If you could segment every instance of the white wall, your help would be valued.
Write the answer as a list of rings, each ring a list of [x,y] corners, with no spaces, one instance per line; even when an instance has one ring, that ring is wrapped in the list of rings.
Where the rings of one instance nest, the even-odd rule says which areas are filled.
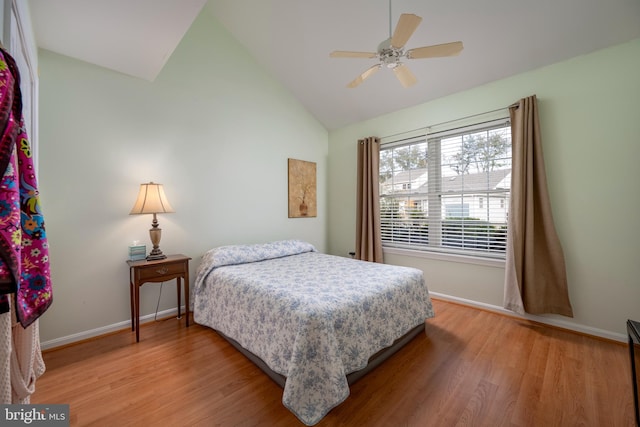
[[[50,346],[86,336],[88,331],[101,331],[130,320],[127,247],[134,238],[149,244],[150,215],[128,216],[141,182],[161,182],[176,213],[159,215],[163,253],[183,253],[192,257],[191,283],[201,255],[211,247],[226,244],[261,242],[297,237],[313,243],[320,250],[326,250],[326,169],[329,134],[300,104],[266,73],[206,10],[198,18],[153,84],[50,52],[40,50],[40,190],[50,246],[54,303],[40,320],[41,340]],[[289,219],[287,207],[287,161],[288,157],[317,162],[318,218]],[[151,283],[141,288],[142,315],[155,312],[160,287]],[[165,285],[160,304],[160,311],[175,307],[175,281]]]
[[[583,56],[331,132],[329,142],[328,187],[329,195],[329,249],[331,253],[343,255],[354,248],[355,233],[356,139],[372,135],[386,136],[504,107],[523,97],[536,94],[538,98],[544,150],[551,201],[556,225],[565,253],[570,292],[575,318],[567,320],[578,329],[624,338],[627,318],[640,319],[640,226],[637,219],[640,208],[640,145],[639,141],[640,129],[640,39]],[[385,255],[385,262],[422,268],[431,291],[492,306],[502,306],[504,268],[459,263],[396,255]]]

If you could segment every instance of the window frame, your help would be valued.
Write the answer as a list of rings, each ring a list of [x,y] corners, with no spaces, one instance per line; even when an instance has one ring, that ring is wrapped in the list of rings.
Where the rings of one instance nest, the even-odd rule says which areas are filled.
[[[504,204],[504,199],[510,199],[510,188],[495,190],[490,187],[478,193],[472,193],[478,190],[460,191],[460,210],[470,203],[477,204],[482,197],[484,207],[479,209],[488,209],[487,218],[483,223],[498,227],[486,231],[487,241],[487,248],[475,250],[465,247],[466,243],[462,242],[462,248],[453,248],[457,243],[442,244],[443,233],[441,227],[447,217],[444,209],[453,209],[453,205],[445,206],[443,198],[443,178],[442,169],[447,165],[441,153],[441,144],[443,139],[463,136],[485,131],[489,135],[491,131],[506,128],[508,147],[502,158],[508,160],[507,169],[497,168],[505,172],[505,178],[510,176],[511,148],[510,122],[505,109],[499,116],[489,118],[472,115],[473,121],[462,122],[449,122],[447,127],[433,127],[382,138],[381,153],[387,150],[405,147],[410,151],[426,143],[426,158],[439,158],[439,162],[427,162],[428,177],[439,177],[434,182],[438,187],[430,188],[428,193],[420,193],[421,197],[428,196],[425,200],[413,200],[408,191],[404,190],[407,196],[404,205],[428,203],[430,209],[434,209],[439,214],[429,218],[429,224],[433,224],[433,217],[440,223],[440,229],[433,233],[426,227],[427,243],[420,242],[420,233],[416,236],[410,235],[419,223],[414,221],[398,208],[398,215],[402,215],[415,225],[406,226],[410,234],[403,243],[402,238],[394,242],[385,239],[384,223],[390,218],[395,221],[394,213],[389,214],[389,209],[393,209],[401,203],[403,194],[395,189],[394,181],[384,180],[383,173],[395,176],[401,171],[420,171],[420,167],[396,170],[383,170],[383,156],[381,156],[380,187],[381,223],[383,235],[383,253],[494,266],[504,266],[506,243],[506,227],[509,203]],[[505,222],[492,222],[491,218],[493,199],[490,195],[495,192],[504,195],[497,204],[504,208]],[[492,246],[492,236],[500,235],[504,228],[504,251]],[[475,224],[468,219],[463,218],[460,223],[462,228]],[[395,231],[391,225],[390,232],[393,238]],[[384,191],[385,184],[390,191]],[[447,191],[446,196],[454,195]],[[411,180],[411,172],[408,178],[403,178]],[[382,203],[386,199],[390,203]],[[391,215],[387,219],[383,215]],[[417,164],[418,159],[412,159]]]

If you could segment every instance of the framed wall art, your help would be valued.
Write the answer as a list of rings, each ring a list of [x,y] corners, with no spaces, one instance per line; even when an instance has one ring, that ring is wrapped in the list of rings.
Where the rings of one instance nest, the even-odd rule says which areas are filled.
[[[304,218],[317,216],[316,171],[316,163],[288,158],[288,218]]]

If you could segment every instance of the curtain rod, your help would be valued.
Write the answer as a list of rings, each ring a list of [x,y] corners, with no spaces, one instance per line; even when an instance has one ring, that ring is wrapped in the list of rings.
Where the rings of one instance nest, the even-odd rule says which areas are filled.
[[[394,134],[381,137],[381,139],[391,138],[405,134],[414,132],[418,131],[422,129],[427,129],[431,127],[439,126],[460,121],[480,116],[497,112],[507,110],[511,107],[519,105],[517,103],[507,107],[505,107],[485,112],[471,115],[451,120],[414,129],[407,131],[405,131]]]

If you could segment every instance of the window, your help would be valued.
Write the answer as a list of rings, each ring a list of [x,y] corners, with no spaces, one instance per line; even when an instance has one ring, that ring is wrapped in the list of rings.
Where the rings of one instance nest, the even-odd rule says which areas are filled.
[[[511,174],[511,130],[506,118],[470,126],[383,143],[380,154],[380,195],[381,229],[383,246],[491,257],[503,258],[506,247],[507,224]]]

